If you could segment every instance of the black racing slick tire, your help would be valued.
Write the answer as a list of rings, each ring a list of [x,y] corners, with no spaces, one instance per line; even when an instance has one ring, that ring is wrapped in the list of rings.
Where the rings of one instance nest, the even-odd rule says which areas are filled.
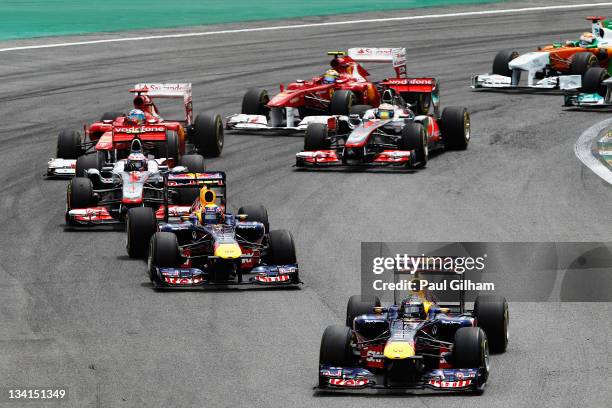
[[[95,206],[96,202],[93,189],[93,185],[90,179],[85,177],[76,177],[71,179],[68,185],[67,192],[67,210],[71,209],[86,208]]]
[[[374,108],[373,107],[369,105],[354,105],[350,107],[349,115],[357,115],[360,117],[358,118],[363,118],[364,114],[369,110]]]
[[[117,118],[119,117],[126,116],[125,113],[116,111],[111,111],[113,112],[107,112],[103,113],[100,120],[101,122],[108,121],[113,121]]]
[[[157,227],[157,223],[153,209],[148,207],[137,207],[128,209],[126,229],[127,230],[126,247],[127,252],[130,258],[146,258],[151,237],[155,234]]]
[[[379,297],[374,296],[370,296],[352,295],[349,299],[347,304],[346,319],[346,326],[353,329],[353,324],[354,318],[361,315],[373,313],[373,308],[381,305]]]
[[[57,142],[56,157],[64,159],[77,159],[82,153],[82,149],[81,136],[78,131],[64,129],[59,132]]]
[[[570,74],[575,75],[580,75],[584,77],[586,73],[590,68],[598,66],[598,60],[596,56],[592,53],[588,52],[578,52],[571,57],[570,62]]]
[[[355,104],[356,100],[355,94],[351,91],[347,90],[339,90],[334,92],[331,98],[329,110],[331,115],[349,115],[351,107]]]
[[[275,230],[269,232],[268,240],[269,262],[274,265],[287,265],[296,264],[297,262],[294,240],[292,234],[286,230]]]
[[[221,116],[217,114],[206,114],[202,113],[195,118],[192,137],[192,141],[200,153],[207,157],[218,157],[221,155],[224,145],[224,131],[223,122]]]
[[[187,168],[191,172],[200,173],[206,171],[205,160],[203,156],[199,154],[191,154],[189,155],[185,155],[181,157],[179,161],[179,165]]]
[[[157,232],[151,237],[148,258],[148,268],[151,281],[155,284],[161,283],[160,278],[156,272],[155,267],[178,267],[181,263],[179,253],[179,249],[177,237],[173,233],[167,232]]]
[[[587,70],[583,77],[582,82],[582,86],[581,90],[583,93],[592,94],[597,93],[604,98],[606,96],[607,88],[602,82],[610,77],[610,76],[607,70],[603,68],[598,67],[594,67]]]
[[[243,97],[241,113],[251,115],[261,115],[268,116],[270,109],[266,106],[269,101],[269,97],[267,91],[263,89],[255,88],[249,88]]]
[[[474,306],[474,315],[476,319],[477,326],[482,328],[487,335],[491,351],[495,353],[502,353],[506,351],[508,343],[508,331],[509,317],[508,304],[505,298],[492,295],[477,296]]]
[[[443,110],[439,123],[445,146],[448,150],[466,150],[469,144],[471,133],[470,115],[466,108],[462,107],[448,107]]]
[[[414,151],[415,159],[411,166],[415,168],[423,168],[426,166],[428,159],[428,147],[427,136],[421,123],[407,122],[402,130],[399,146],[400,150],[405,150]]]
[[[331,142],[329,138],[328,130],[328,126],[326,124],[318,123],[312,123],[307,126],[304,137],[304,150],[309,151],[326,150],[331,147]]]
[[[510,61],[511,61],[519,56],[518,52],[514,51],[509,51],[505,50],[497,53],[494,59],[492,69],[493,74],[505,76],[510,77],[512,74],[512,72],[508,65]]]
[[[333,325],[326,328],[323,334],[320,347],[319,364],[337,367],[350,367],[353,363],[353,358],[351,342],[352,338],[352,330],[345,326]]]
[[[94,169],[101,170],[102,166],[102,160],[101,156],[98,152],[94,152],[89,154],[78,157],[76,161],[75,172],[76,177],[85,177],[88,169]]]
[[[262,205],[249,205],[239,207],[238,214],[242,214],[247,215],[247,221],[255,221],[260,222],[264,225],[265,231],[267,234],[270,230],[268,215],[267,209]]]
[[[458,329],[455,333],[453,348],[453,359],[454,367],[459,368],[475,368],[488,367],[488,342],[486,334],[480,327],[463,327]]]

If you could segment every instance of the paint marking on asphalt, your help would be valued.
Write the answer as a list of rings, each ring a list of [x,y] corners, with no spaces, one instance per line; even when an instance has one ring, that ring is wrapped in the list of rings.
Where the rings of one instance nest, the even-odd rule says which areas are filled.
[[[542,6],[493,10],[487,10],[438,14],[366,19],[289,25],[227,30],[173,34],[133,37],[115,38],[85,41],[20,46],[5,48],[0,48],[0,52],[28,50],[76,46],[110,43],[167,39],[242,33],[264,31],[287,30],[306,28],[332,26],[373,23],[415,20],[464,17],[488,15],[520,13],[539,11],[561,10],[612,6],[612,2],[607,2],[603,3],[593,3],[547,6]]]
[[[600,134],[605,129],[612,125],[612,117],[596,124],[592,126],[582,133],[576,142],[574,150],[577,157],[583,164],[608,183],[612,185],[612,170],[601,162],[593,153],[592,148],[594,141]]]

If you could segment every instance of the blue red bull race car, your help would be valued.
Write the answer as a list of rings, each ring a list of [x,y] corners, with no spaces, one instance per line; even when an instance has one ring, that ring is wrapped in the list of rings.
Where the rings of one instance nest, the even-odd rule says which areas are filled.
[[[489,351],[505,352],[508,342],[508,305],[505,298],[489,295],[477,297],[473,310],[466,310],[463,295],[459,304],[441,304],[428,292],[416,291],[384,308],[378,298],[355,295],[348,300],[346,326],[336,325],[327,327],[322,337],[319,362],[319,390],[387,389],[427,389],[439,391],[469,392],[478,394],[483,392],[489,375]]]

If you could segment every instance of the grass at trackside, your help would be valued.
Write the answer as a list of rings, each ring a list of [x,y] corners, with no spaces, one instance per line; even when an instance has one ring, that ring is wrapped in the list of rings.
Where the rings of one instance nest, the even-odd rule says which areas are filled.
[[[41,0],[37,1],[19,0],[0,0],[0,40],[67,35],[174,27],[260,20],[282,19],[315,16],[416,8],[463,4],[494,3],[502,0],[389,0],[383,1],[361,0],[228,0],[130,0]]]

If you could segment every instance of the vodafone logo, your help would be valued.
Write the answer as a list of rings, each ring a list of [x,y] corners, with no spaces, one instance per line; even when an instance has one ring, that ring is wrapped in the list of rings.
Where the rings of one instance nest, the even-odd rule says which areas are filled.
[[[114,129],[115,133],[121,133],[136,134],[140,133],[161,132],[165,132],[166,128],[163,126],[143,126],[141,127],[117,127]]]
[[[402,79],[389,79],[386,83],[393,85],[433,85],[434,81],[433,79],[429,78],[406,78]]]

